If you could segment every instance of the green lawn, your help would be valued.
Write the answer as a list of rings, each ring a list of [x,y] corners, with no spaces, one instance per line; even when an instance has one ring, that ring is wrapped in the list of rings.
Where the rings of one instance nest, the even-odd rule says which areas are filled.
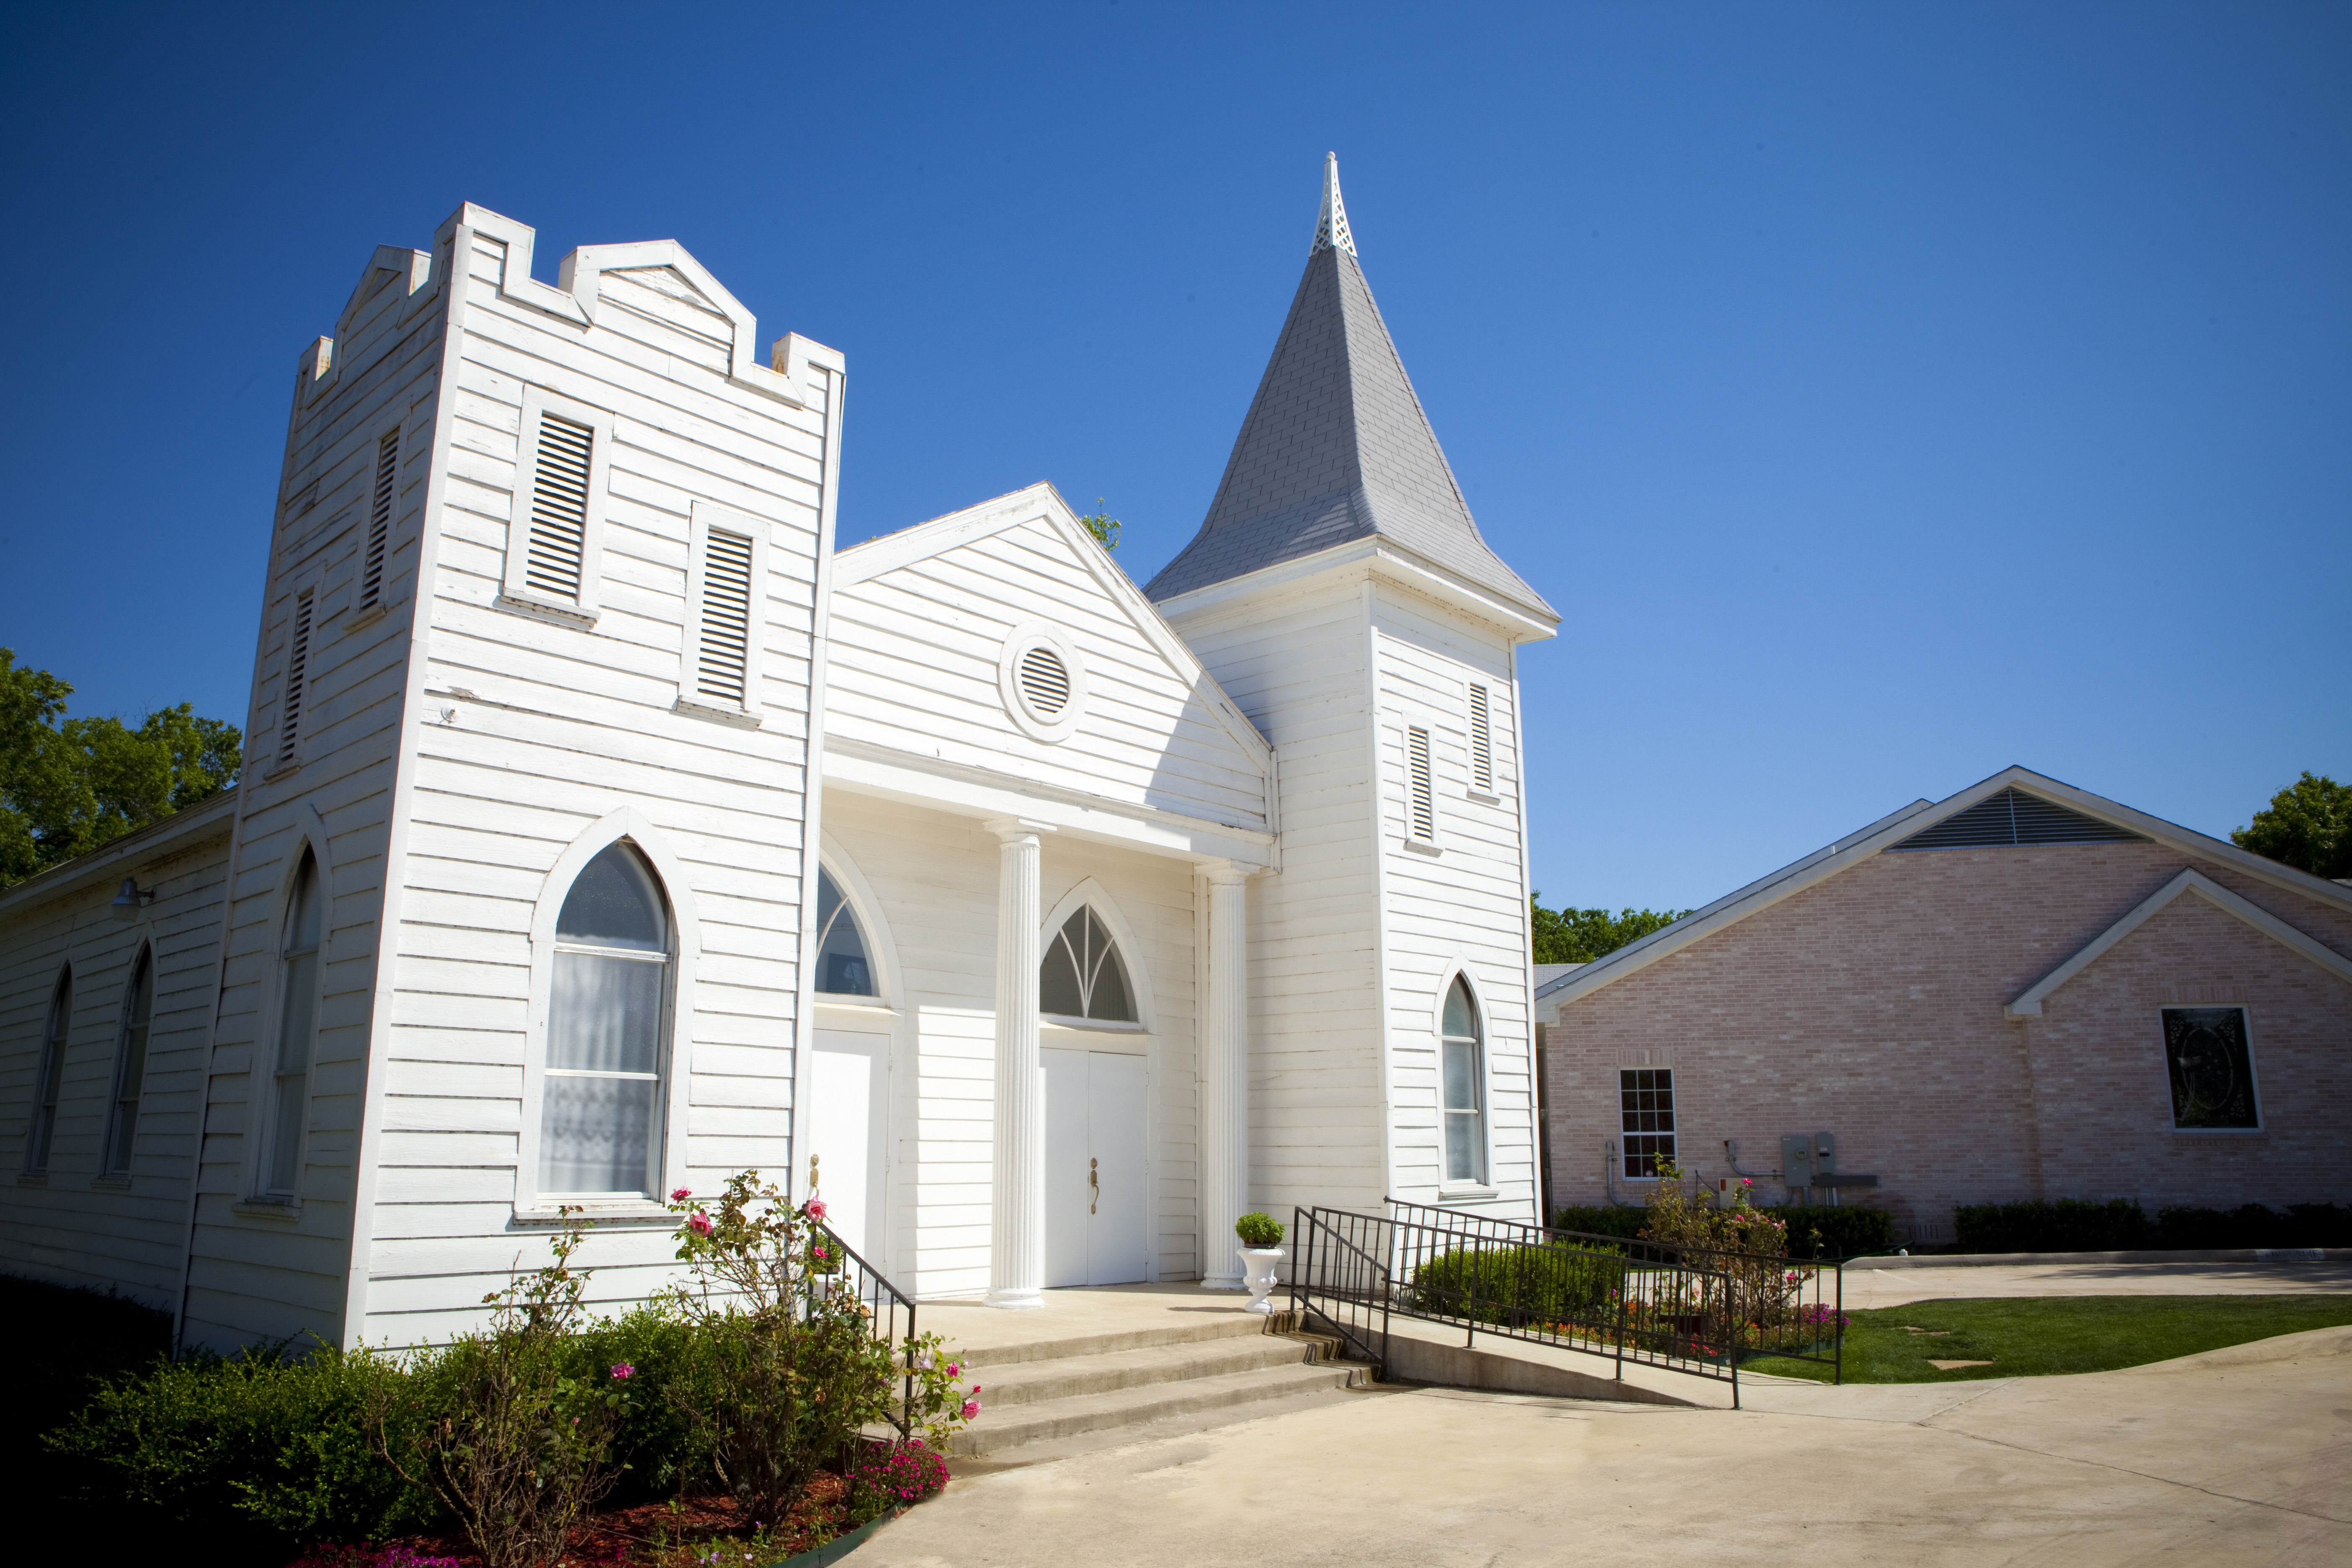
[[[2269,1337],[2352,1323],[2352,1295],[2096,1297],[1932,1300],[1849,1314],[1843,1375],[1847,1383],[1919,1383],[2097,1372],[2143,1364]],[[1743,1363],[1743,1370],[1830,1381],[1830,1366],[1761,1356]],[[1985,1362],[1990,1364],[1941,1369],[1930,1360]]]

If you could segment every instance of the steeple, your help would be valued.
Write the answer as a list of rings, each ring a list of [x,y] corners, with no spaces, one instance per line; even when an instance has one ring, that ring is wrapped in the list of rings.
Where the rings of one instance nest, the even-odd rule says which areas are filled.
[[[1549,621],[1557,613],[1485,544],[1408,378],[1365,280],[1340,196],[1336,154],[1328,154],[1318,231],[1297,291],[1200,533],[1146,587],[1147,595],[1159,602],[1363,538],[1377,536],[1412,557]]]
[[[1328,152],[1324,187],[1317,235],[1310,250],[1310,256],[1324,249],[1334,247],[1344,250],[1352,258],[1358,254],[1348,224],[1339,182],[1336,152]]]

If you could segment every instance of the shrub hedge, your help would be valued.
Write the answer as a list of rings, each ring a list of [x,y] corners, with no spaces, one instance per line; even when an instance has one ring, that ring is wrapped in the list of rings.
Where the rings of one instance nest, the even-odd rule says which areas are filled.
[[[1411,1286],[1420,1309],[1497,1322],[1555,1321],[1593,1317],[1619,1287],[1623,1269],[1621,1255],[1611,1249],[1553,1244],[1449,1251],[1429,1259],[1416,1270]]]
[[[2164,1208],[2152,1222],[2134,1199],[2095,1203],[2063,1199],[1961,1206],[1955,1211],[1958,1251],[1966,1252],[2053,1252],[2060,1251],[2233,1249],[2259,1247],[2315,1247],[2352,1246],[2352,1208],[2331,1204],[2294,1205],[2283,1213],[2252,1203],[2228,1211],[2190,1205]]]
[[[1832,1258],[1888,1250],[1893,1246],[1893,1219],[1886,1211],[1854,1205],[1787,1205],[1763,1208],[1759,1212],[1783,1221],[1788,1226],[1790,1254],[1795,1257]],[[1554,1228],[1635,1239],[1650,1219],[1648,1208],[1630,1205],[1592,1205],[1563,1208],[1555,1212],[1552,1222]]]

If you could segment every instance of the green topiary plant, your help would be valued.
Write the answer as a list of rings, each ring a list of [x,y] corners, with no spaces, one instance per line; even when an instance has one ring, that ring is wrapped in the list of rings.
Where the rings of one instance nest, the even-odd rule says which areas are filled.
[[[1239,1216],[1234,1226],[1234,1234],[1246,1247],[1261,1248],[1279,1246],[1286,1233],[1285,1226],[1262,1212],[1252,1212]]]

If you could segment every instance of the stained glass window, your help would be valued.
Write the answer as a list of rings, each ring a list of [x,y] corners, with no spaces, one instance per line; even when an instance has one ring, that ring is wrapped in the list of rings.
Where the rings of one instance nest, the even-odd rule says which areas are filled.
[[[2163,1008],[2162,1018],[2175,1127],[2180,1129],[2252,1129],[2260,1126],[2244,1009],[2236,1007]]]

